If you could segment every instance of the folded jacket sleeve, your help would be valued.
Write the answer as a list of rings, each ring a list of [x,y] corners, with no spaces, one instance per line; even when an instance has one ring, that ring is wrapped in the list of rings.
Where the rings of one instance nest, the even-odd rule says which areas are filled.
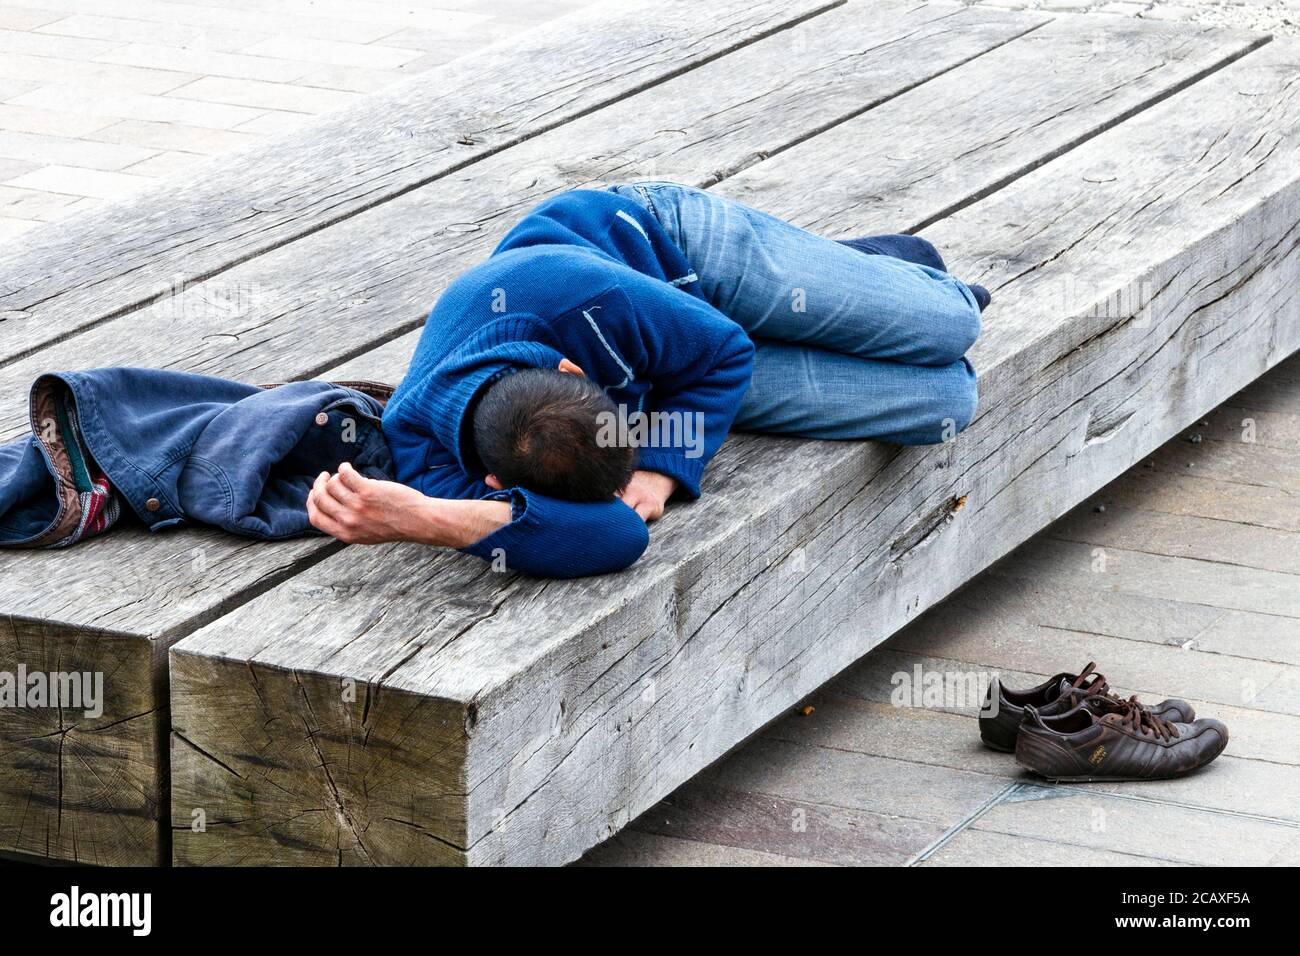
[[[464,473],[444,449],[434,449],[429,456],[430,470],[418,481],[418,488],[429,497],[509,501],[512,521],[481,540],[461,550],[493,563],[501,559],[509,570],[520,570],[540,577],[567,578],[607,573],[624,569],[637,560],[649,544],[647,525],[635,511],[618,499],[606,502],[580,503],[551,498],[519,487],[498,491]]]
[[[681,492],[693,499],[700,496],[700,484],[705,466],[725,440],[751,379],[754,351],[752,342],[740,327],[726,320],[729,329],[711,354],[705,353],[704,360],[692,362],[669,373],[659,370],[652,395],[653,410],[661,414],[674,412],[669,429],[659,428],[659,435],[667,433],[673,440],[658,447],[640,447],[637,467],[667,475],[677,480]],[[685,308],[701,312],[701,317],[714,321],[715,310],[706,303],[683,297]]]

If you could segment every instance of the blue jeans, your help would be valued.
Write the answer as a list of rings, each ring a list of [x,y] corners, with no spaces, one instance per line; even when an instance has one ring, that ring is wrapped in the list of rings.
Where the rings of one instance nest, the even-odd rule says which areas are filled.
[[[756,345],[753,379],[734,424],[735,429],[835,439],[877,439],[906,445],[942,442],[970,424],[976,408],[976,374],[964,356],[980,332],[979,306],[967,286],[944,271],[938,254],[927,241],[911,236],[876,236],[855,248],[808,232],[765,213],[708,192],[677,184],[650,182],[609,187],[614,191],[645,206],[662,224],[689,261],[709,302],[744,328]]]

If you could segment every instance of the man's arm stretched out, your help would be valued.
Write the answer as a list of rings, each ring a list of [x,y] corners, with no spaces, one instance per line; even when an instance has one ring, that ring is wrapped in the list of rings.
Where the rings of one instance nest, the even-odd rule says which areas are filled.
[[[562,500],[522,488],[500,489],[466,476],[444,451],[445,463],[430,470],[421,490],[396,482],[372,480],[359,474],[346,462],[334,476],[321,473],[308,498],[308,514],[313,526],[347,543],[368,544],[407,541],[462,550],[509,569],[558,578],[606,573],[623,569],[637,560],[649,544],[645,521],[623,501],[579,502]]]
[[[401,455],[403,440],[413,440],[419,453],[419,471],[401,475],[406,484],[367,479],[345,464],[335,476],[319,475],[308,501],[309,516],[315,527],[345,542],[371,544],[404,540],[459,549],[510,568],[548,577],[571,577],[621,570],[637,560],[648,545],[647,523],[658,518],[675,489],[696,498],[704,466],[722,444],[748,380],[752,347],[738,327],[714,352],[692,360],[660,378],[664,395],[655,405],[658,411],[696,417],[704,423],[689,445],[640,449],[641,469],[633,470],[637,448],[602,443],[602,416],[624,413],[575,364],[564,358],[554,369],[521,369],[486,384],[468,416],[474,454],[486,475],[480,480],[432,434],[397,432],[392,437],[395,454]]]
[[[367,478],[355,470],[350,463],[343,462],[335,475],[323,471],[317,479],[307,501],[308,513],[313,526],[347,543],[370,544],[405,541],[459,549],[466,548],[494,533],[511,520],[511,506],[507,501],[433,498],[399,483]]]

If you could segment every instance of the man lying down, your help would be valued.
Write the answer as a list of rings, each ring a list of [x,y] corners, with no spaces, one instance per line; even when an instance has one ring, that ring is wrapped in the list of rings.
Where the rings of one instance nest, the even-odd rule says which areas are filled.
[[[0,545],[62,547],[109,528],[126,506],[153,529],[193,521],[268,540],[319,531],[354,544],[408,541],[459,549],[513,569],[548,577],[570,577],[625,569],[648,547],[648,528],[672,497],[696,499],[705,467],[732,428],[826,439],[872,439],[905,444],[938,443],[966,427],[975,412],[976,376],[965,354],[977,337],[988,292],[950,276],[934,246],[917,237],[891,235],[834,242],[709,192],[670,183],[644,183],[564,193],[541,204],[514,227],[488,259],[456,280],[433,308],[406,376],[394,393],[360,383],[299,382],[267,389],[177,372],[114,368],[43,376],[32,390],[32,437],[0,448]]]

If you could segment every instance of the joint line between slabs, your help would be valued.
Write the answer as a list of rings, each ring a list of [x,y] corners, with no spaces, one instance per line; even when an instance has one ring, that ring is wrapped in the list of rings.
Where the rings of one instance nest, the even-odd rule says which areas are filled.
[[[1239,810],[1201,805],[1176,800],[1125,792],[1107,791],[1096,791],[1095,797],[1110,797],[1137,802],[1174,807],[1185,810],[1230,816],[1300,830],[1300,820],[1295,820]],[[1045,785],[1034,783],[1026,783],[1022,785],[1028,789],[1063,790],[1087,793],[1088,784],[1069,784]]]
[[[910,867],[915,866],[925,861],[959,834],[992,809],[1026,785],[1013,781],[970,813],[932,843],[906,862],[905,866]]]

